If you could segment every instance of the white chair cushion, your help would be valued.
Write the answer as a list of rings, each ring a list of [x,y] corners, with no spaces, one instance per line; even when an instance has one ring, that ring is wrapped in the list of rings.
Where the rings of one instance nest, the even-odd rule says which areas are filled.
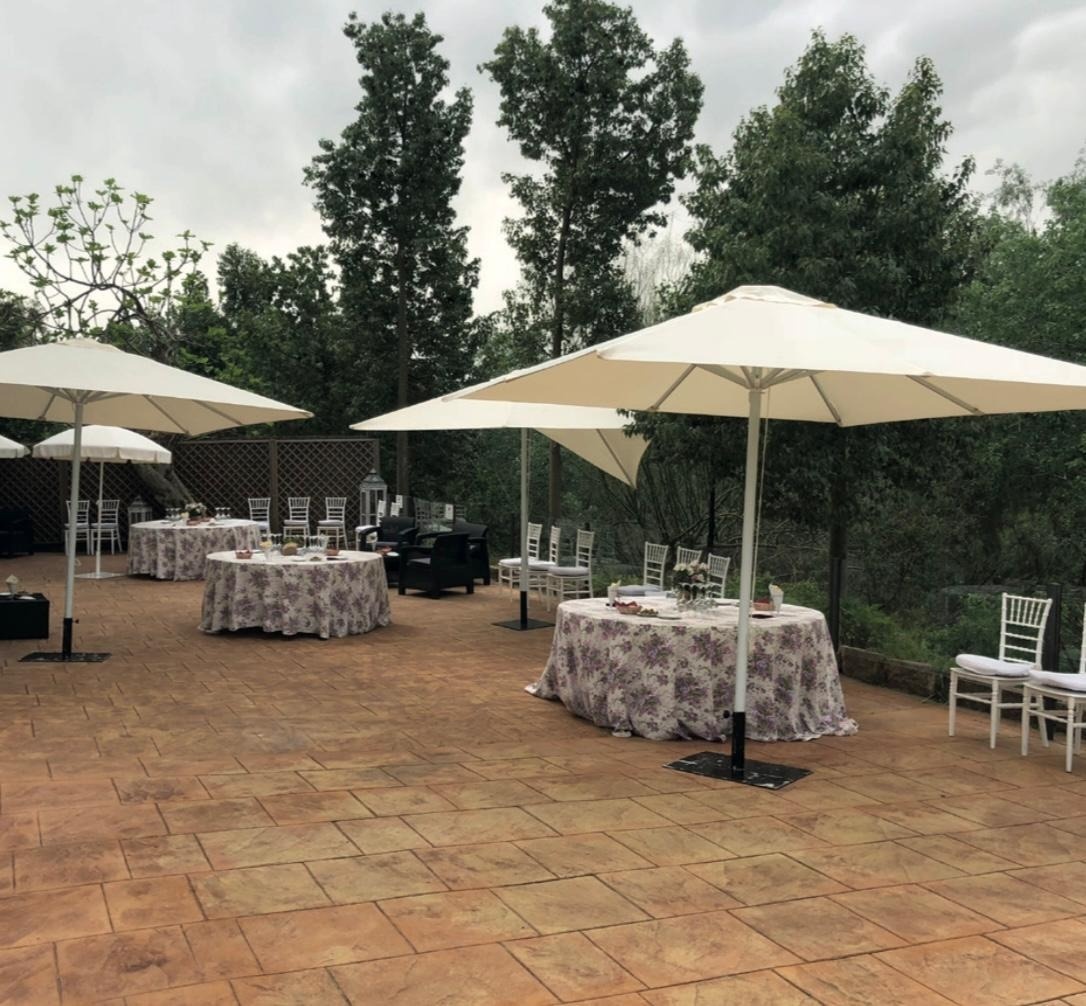
[[[548,569],[556,565],[546,560],[529,559],[528,565],[530,570],[539,570]],[[499,560],[499,565],[506,567],[512,567],[519,568],[522,560],[518,557]]]
[[[966,671],[991,677],[995,676],[1024,678],[1029,676],[1030,668],[1028,664],[1003,661],[982,655],[966,654],[959,654],[955,659],[957,666]]]
[[[586,577],[590,575],[590,570],[586,567],[581,567],[575,566],[571,567],[553,566],[548,571],[551,575],[563,577]]]
[[[318,521],[318,526],[324,526],[339,527],[344,525],[344,521],[336,519],[323,519]]]
[[[664,589],[651,585],[627,585],[618,587],[618,592],[619,596],[639,596],[656,595],[665,593]]]
[[[1030,683],[1048,687],[1053,687],[1063,690],[1079,692],[1086,692],[1086,674],[1056,672],[1040,670],[1032,670],[1029,674]]]

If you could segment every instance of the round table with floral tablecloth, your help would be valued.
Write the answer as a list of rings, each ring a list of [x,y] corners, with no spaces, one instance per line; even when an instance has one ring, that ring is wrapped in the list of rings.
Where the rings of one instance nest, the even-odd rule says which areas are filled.
[[[382,557],[372,552],[341,551],[337,557],[273,555],[267,559],[259,552],[250,559],[238,559],[232,551],[209,555],[200,628],[206,632],[255,628],[291,635],[308,632],[326,639],[364,633],[390,623],[389,594]]]
[[[683,613],[675,620],[619,613],[602,599],[579,599],[559,604],[550,656],[541,679],[527,690],[541,697],[561,700],[570,711],[601,726],[657,740],[684,738],[718,739],[729,734],[735,675],[738,611],[736,603],[721,602],[707,612]],[[853,734],[858,726],[847,716],[832,644],[824,616],[815,610],[785,604],[779,613],[752,619],[746,722],[748,738],[764,741],[812,739],[825,734]],[[652,607],[663,613],[676,612],[675,601],[652,597]]]
[[[157,520],[134,524],[129,529],[127,570],[129,574],[146,574],[158,579],[175,580],[192,580],[204,577],[207,556],[211,553],[226,550],[259,548],[260,528],[254,520],[229,519],[199,522]]]

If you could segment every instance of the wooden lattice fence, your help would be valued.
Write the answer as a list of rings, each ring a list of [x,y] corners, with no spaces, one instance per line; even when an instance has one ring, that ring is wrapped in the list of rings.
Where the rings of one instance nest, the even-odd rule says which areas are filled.
[[[370,470],[379,470],[378,442],[367,438],[254,438],[182,440],[160,437],[159,441],[173,451],[175,471],[194,498],[211,507],[230,507],[235,516],[247,516],[247,498],[263,496],[271,497],[273,527],[285,516],[287,495],[311,496],[311,521],[323,518],[324,496],[346,496],[348,531],[358,522],[359,484]],[[27,507],[33,515],[36,541],[44,547],[61,543],[70,469],[67,463],[26,458],[0,461],[0,506]],[[123,523],[128,504],[138,496],[149,501],[149,491],[131,465],[106,464],[104,471],[104,497],[121,499]],[[90,499],[97,497],[98,466],[89,464],[82,469],[80,497]]]

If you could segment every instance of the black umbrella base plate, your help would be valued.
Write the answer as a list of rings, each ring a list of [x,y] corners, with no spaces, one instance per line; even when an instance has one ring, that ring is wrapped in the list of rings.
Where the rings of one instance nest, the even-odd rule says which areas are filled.
[[[36,651],[22,657],[20,662],[57,663],[92,663],[103,662],[112,655],[107,652],[73,652],[66,655],[61,652]]]
[[[781,789],[811,774],[811,770],[789,766],[746,759],[743,778],[733,778],[731,755],[712,752],[699,752],[663,766],[674,770],[771,790]]]
[[[493,623],[495,626],[519,631],[552,627],[554,623],[535,619],[528,619],[524,623],[518,618],[513,620],[500,621]]]

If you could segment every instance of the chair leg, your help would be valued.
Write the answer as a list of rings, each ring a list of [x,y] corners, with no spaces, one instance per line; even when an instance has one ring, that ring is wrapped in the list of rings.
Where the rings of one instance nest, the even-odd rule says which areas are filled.
[[[1071,774],[1074,749],[1074,734],[1075,702],[1074,698],[1067,701],[1066,737],[1065,771]]]
[[[1021,756],[1028,756],[1030,723],[1032,702],[1028,689],[1024,690],[1024,697],[1021,726]]]
[[[1050,743],[1047,725],[1047,721],[1044,715],[1045,703],[1044,695],[1035,696],[1037,711],[1038,726],[1044,748],[1048,748]]]
[[[990,748],[995,749],[997,738],[1001,717],[1000,701],[1001,699],[1001,691],[998,681],[993,681],[991,687],[990,743]]]
[[[956,723],[958,678],[956,673],[952,670],[950,676],[948,703],[949,710],[948,715],[948,735],[952,737],[956,735]]]

